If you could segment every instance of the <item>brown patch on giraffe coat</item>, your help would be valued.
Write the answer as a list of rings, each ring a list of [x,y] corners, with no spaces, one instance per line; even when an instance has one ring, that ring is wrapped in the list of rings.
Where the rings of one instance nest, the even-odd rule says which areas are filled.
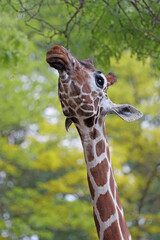
[[[67,110],[63,110],[64,115],[68,117],[69,115],[70,117],[70,114],[68,110],[67,108]]]
[[[120,229],[121,227],[122,234],[124,238],[125,239],[129,239],[130,234],[128,228],[124,217],[121,213],[117,207],[117,209],[119,217]]]
[[[84,119],[84,124],[88,127],[92,127],[94,123],[94,117],[89,117],[91,118]]]
[[[68,95],[68,89],[69,91],[68,84],[63,84],[63,86],[66,94],[67,93]]]
[[[102,121],[103,123],[101,116],[98,120],[99,125],[102,126]]]
[[[88,117],[92,115],[92,112],[83,111],[80,107],[77,111],[77,114],[81,116],[84,116]]]
[[[60,100],[61,104],[62,102],[64,106],[67,107],[68,107],[68,103],[65,99],[61,98]]]
[[[76,96],[80,95],[81,92],[79,87],[72,81],[70,85],[71,92],[70,93],[71,95]]]
[[[81,86],[83,83],[85,78],[86,77],[81,74],[80,75],[78,71],[73,71],[73,73],[71,77],[73,78],[71,79],[75,79]],[[88,75],[87,74],[87,76],[88,76]]]
[[[99,163],[94,167],[90,169],[92,175],[98,187],[99,186],[104,186],[102,185],[106,184],[107,180],[107,175],[108,167],[107,160],[106,158],[100,163]]]
[[[68,106],[68,104],[66,100],[64,98],[63,100],[62,98],[61,103],[64,102],[62,103],[66,106]]]
[[[112,223],[111,226],[107,228],[104,232],[103,240],[107,240],[109,239],[116,240],[120,240],[122,239],[119,231],[119,227],[117,221],[116,221]],[[126,239],[124,240],[129,240],[127,239]]]
[[[69,108],[69,113],[71,116],[75,116],[76,115],[73,109],[71,108]]]
[[[108,145],[106,149],[107,155],[109,162],[111,161],[109,148]]]
[[[80,65],[77,65],[76,68],[78,68],[74,71],[72,71],[72,73],[71,78],[74,79],[72,80],[77,82],[81,85],[83,85],[84,81],[85,83],[87,78],[88,80],[89,76],[89,75],[87,71],[83,71],[85,70],[81,68]]]
[[[85,93],[90,93],[91,91],[91,89],[89,85],[85,83],[84,84],[82,88],[82,91]]]
[[[97,156],[100,156],[103,152],[104,154],[105,149],[105,145],[104,140],[100,140],[96,145],[96,150]]]
[[[93,187],[89,177],[87,173],[87,175],[88,183],[91,195],[92,199],[93,200],[94,200],[95,192],[94,188]]]
[[[79,122],[77,118],[73,117],[71,119],[74,123],[79,124]]]
[[[99,103],[99,99],[97,98],[94,102],[95,109],[97,109],[98,103]]]
[[[78,97],[76,98],[74,98],[75,103],[78,104],[82,103],[82,99]]]
[[[93,98],[96,98],[98,94],[96,91],[93,91],[91,95],[92,95]]]
[[[110,187],[112,194],[113,198],[115,195],[114,191],[115,189],[115,182],[113,174],[112,169],[110,169]]]
[[[92,111],[93,110],[93,106],[88,104],[83,104],[81,107],[82,109]]]
[[[71,100],[69,100],[68,105],[72,107],[72,108],[76,108],[76,104]]]
[[[104,113],[103,112],[103,107],[101,107],[100,110],[100,114]]]
[[[116,200],[117,204],[121,210],[122,207],[120,201],[118,190],[117,186],[116,189]]]
[[[92,140],[95,140],[98,136],[99,138],[100,134],[99,131],[95,128],[90,132],[90,136]]]
[[[67,96],[65,93],[61,93],[60,97],[64,100],[69,98]]]
[[[99,223],[96,215],[94,211],[94,219],[97,231],[98,237],[100,237],[100,224]]]
[[[88,161],[90,162],[94,160],[93,148],[91,144],[88,144],[86,148],[86,152]]]
[[[89,95],[82,95],[81,99],[84,99],[86,103],[91,104],[92,102],[92,101]]]
[[[112,199],[108,190],[104,195],[101,194],[98,199],[97,202],[97,208],[99,212],[100,216],[100,217],[103,222],[108,220],[111,216],[111,215],[115,214],[115,207]]]

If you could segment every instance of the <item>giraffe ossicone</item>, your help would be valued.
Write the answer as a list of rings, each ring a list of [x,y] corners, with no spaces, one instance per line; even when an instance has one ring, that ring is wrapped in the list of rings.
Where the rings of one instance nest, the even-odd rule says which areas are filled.
[[[113,173],[105,127],[105,117],[109,114],[116,114],[126,121],[133,121],[142,117],[142,113],[131,105],[125,104],[114,104],[108,97],[106,92],[109,87],[117,81],[116,76],[112,73],[105,75],[94,67],[93,63],[89,58],[79,62],[68,50],[60,46],[56,45],[47,52],[47,61],[50,66],[58,70],[59,74],[58,89],[58,93],[64,115],[66,116],[66,120],[65,124],[67,131],[72,123],[74,123],[79,133],[82,143],[86,162],[88,183],[91,195],[93,207],[94,218],[97,230],[98,236],[100,240],[130,240],[131,238],[124,216],[119,198],[117,186]]]

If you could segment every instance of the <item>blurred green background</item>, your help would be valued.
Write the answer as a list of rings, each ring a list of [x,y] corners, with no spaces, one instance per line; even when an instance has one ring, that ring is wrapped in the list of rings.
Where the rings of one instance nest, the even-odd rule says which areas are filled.
[[[103,70],[106,74],[111,71],[117,75],[119,81],[107,91],[110,98],[114,103],[130,103],[142,111],[144,115],[142,119],[133,123],[127,123],[115,116],[107,116],[106,121],[106,129],[111,150],[111,156],[120,196],[126,218],[133,240],[160,240],[160,103],[160,15],[160,1],[114,1],[54,0],[0,0],[0,7],[0,240],[81,240],[96,240],[97,236],[93,220],[91,202],[86,177],[86,168],[82,149],[78,134],[73,125],[67,134],[65,130],[64,121],[57,95],[57,72],[49,68],[45,60],[47,51],[55,44],[59,44],[70,49],[73,54],[79,59],[92,58],[97,68]]]

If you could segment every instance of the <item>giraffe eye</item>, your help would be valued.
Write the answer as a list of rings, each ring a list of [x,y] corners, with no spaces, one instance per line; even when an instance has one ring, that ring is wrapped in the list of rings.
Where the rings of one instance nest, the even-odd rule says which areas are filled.
[[[96,84],[99,88],[103,88],[104,82],[104,81],[103,77],[99,75],[95,75],[95,80]]]

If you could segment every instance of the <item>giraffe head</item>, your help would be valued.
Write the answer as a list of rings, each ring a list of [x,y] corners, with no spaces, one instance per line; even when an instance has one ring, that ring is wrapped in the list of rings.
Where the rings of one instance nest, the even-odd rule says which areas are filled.
[[[78,125],[84,125],[88,127],[92,127],[97,118],[101,118],[106,116],[108,114],[117,114],[123,119],[127,121],[133,121],[141,117],[142,113],[131,105],[125,104],[120,105],[112,103],[108,97],[106,92],[109,87],[116,82],[116,76],[112,73],[105,75],[100,71],[95,68],[91,60],[87,59],[82,61],[78,61],[70,52],[61,46],[56,45],[47,52],[47,61],[50,66],[58,70],[59,74],[59,83],[58,87],[59,97],[62,107],[64,115],[67,117],[66,121],[66,125],[67,131],[72,122]]]

